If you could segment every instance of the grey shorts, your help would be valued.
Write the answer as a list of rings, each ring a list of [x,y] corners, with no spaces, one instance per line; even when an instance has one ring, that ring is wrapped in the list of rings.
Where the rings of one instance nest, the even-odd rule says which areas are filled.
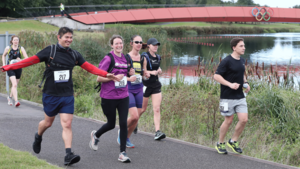
[[[242,98],[244,99],[220,99],[220,111],[222,116],[231,116],[236,113],[248,113],[246,98]]]

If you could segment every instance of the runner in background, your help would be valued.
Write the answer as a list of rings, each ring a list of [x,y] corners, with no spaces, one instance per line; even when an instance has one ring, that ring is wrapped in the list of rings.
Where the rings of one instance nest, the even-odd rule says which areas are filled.
[[[159,45],[160,47],[160,43],[154,38],[150,38],[147,42],[148,48],[148,52],[142,54],[142,58],[143,56],[147,61],[147,65],[144,65],[145,75],[151,74],[149,78],[143,78],[143,83],[146,88],[145,92],[143,96],[143,108],[142,112],[146,111],[150,95],[152,98],[152,103],[154,115],[155,135],[154,139],[156,140],[160,140],[165,138],[167,136],[162,132],[160,130],[160,116],[161,118],[160,112],[161,100],[162,102],[161,86],[162,86],[159,80],[158,75],[163,73],[160,67],[160,64],[161,58],[157,53],[156,55]]]
[[[22,55],[25,59],[28,58],[27,54],[25,50],[22,46],[19,46],[20,42],[19,36],[13,35],[10,42],[11,45],[6,47],[4,51],[2,56],[2,60],[3,66],[15,63],[21,61]],[[18,96],[17,87],[19,83],[21,77],[22,71],[22,69],[16,69],[18,70],[13,70],[7,71],[7,73],[12,84],[10,95],[7,97],[8,101],[8,105],[12,106],[13,104],[12,96],[14,98],[15,106],[16,107],[20,106],[20,102],[18,100]],[[8,53],[8,60],[6,64],[6,60],[5,57]]]
[[[227,152],[224,140],[227,132],[233,120],[235,114],[237,114],[239,120],[235,128],[233,135],[226,144],[236,153],[242,153],[242,150],[239,146],[238,139],[245,127],[248,120],[248,112],[246,99],[243,92],[243,84],[248,83],[244,74],[245,72],[245,60],[241,57],[245,52],[245,48],[244,39],[240,38],[233,38],[230,43],[233,53],[222,60],[215,73],[214,79],[221,84],[220,104],[220,108],[221,114],[225,119],[220,128],[219,139],[215,147],[219,154],[227,154]],[[250,87],[248,84],[245,93],[247,93],[250,91]]]
[[[136,127],[140,116],[142,113],[143,93],[143,89],[142,76],[144,75],[143,70],[144,65],[146,65],[146,60],[141,57],[140,53],[139,53],[143,46],[143,42],[141,36],[137,35],[135,35],[131,37],[130,42],[131,47],[132,45],[132,50],[126,55],[131,58],[133,62],[133,67],[135,70],[135,75],[131,76],[128,80],[129,100],[129,112],[130,116],[127,121],[128,134],[127,135],[126,146],[129,148],[134,148],[134,144],[132,144],[129,138]],[[118,139],[117,140],[120,145],[120,135],[118,135]],[[133,80],[136,79],[135,81]]]

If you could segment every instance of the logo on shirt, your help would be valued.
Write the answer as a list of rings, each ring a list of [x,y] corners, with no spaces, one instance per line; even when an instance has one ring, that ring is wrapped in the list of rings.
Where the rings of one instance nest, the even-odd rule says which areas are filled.
[[[126,67],[127,67],[127,64],[125,64],[115,63],[115,66]]]

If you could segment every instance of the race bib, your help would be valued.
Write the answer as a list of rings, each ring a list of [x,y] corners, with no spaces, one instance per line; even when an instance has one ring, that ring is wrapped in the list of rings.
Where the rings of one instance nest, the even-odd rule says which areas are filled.
[[[228,102],[220,102],[220,111],[223,113],[228,113]]]
[[[142,76],[140,75],[133,75],[136,76],[136,80],[133,82],[130,83],[133,85],[137,85],[142,83]]]
[[[68,82],[70,77],[70,75],[69,70],[61,70],[59,71],[54,71],[54,79],[55,83],[57,83]]]
[[[116,80],[115,84],[115,88],[122,88],[126,87],[127,83],[127,76],[124,76],[120,82],[117,82]]]

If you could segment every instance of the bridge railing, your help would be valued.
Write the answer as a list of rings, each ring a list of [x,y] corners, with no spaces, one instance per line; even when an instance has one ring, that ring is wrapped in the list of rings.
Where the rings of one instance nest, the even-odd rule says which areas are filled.
[[[220,6],[239,6],[241,5],[233,4],[212,5],[201,5],[203,4],[196,5],[176,4],[126,4],[124,5],[81,5],[65,6],[65,13],[69,14],[74,13],[91,14],[88,12],[96,12],[105,11],[107,12],[113,10],[121,10],[138,9],[159,8],[165,8],[186,7],[199,7]],[[51,16],[60,15],[60,8],[57,6],[51,6],[47,7],[26,7],[21,11],[17,11],[18,13],[24,17],[32,17],[47,16]]]

